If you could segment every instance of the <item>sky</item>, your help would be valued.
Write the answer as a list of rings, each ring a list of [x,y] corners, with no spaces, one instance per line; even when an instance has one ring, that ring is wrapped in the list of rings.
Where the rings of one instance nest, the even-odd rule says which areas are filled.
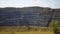
[[[35,6],[45,7],[56,8],[60,8],[60,0],[0,0],[0,7],[20,7],[20,8],[24,7]]]

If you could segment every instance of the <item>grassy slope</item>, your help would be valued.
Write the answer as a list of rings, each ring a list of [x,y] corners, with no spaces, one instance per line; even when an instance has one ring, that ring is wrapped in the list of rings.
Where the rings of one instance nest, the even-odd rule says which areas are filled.
[[[52,32],[38,32],[40,31],[35,32],[29,31],[31,32],[0,32],[0,34],[55,34]]]
[[[24,26],[22,27],[0,27],[0,34],[53,34],[53,32],[49,31],[50,29],[48,27],[48,29],[45,27],[28,27]]]

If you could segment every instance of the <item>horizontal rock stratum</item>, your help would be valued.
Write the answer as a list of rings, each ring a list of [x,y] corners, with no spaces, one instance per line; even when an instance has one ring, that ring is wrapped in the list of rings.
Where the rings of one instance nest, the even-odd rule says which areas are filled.
[[[59,13],[60,13],[60,9],[53,9],[46,7],[48,8],[44,7],[30,7],[18,8],[11,7],[8,7],[4,8],[0,8],[0,26],[49,26],[49,25],[51,21],[51,20],[56,19],[59,21],[60,20],[59,16],[60,18],[60,14],[56,14]]]

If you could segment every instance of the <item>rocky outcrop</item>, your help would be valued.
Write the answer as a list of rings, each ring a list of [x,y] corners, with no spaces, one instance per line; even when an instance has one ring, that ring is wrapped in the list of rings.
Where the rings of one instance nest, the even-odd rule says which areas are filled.
[[[11,8],[8,7],[6,8],[0,8],[0,26],[18,26],[16,25],[21,26],[46,26],[48,23],[48,26],[50,22],[48,21],[50,21],[52,17],[51,17],[53,13],[53,10],[50,8],[37,7],[29,7],[19,8],[15,8],[9,7]]]

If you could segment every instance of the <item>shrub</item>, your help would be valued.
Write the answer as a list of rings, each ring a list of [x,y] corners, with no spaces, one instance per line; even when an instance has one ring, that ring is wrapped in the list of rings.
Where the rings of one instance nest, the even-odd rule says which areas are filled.
[[[52,20],[50,26],[52,32],[53,30],[54,34],[57,30],[58,25],[58,21],[56,20]]]

